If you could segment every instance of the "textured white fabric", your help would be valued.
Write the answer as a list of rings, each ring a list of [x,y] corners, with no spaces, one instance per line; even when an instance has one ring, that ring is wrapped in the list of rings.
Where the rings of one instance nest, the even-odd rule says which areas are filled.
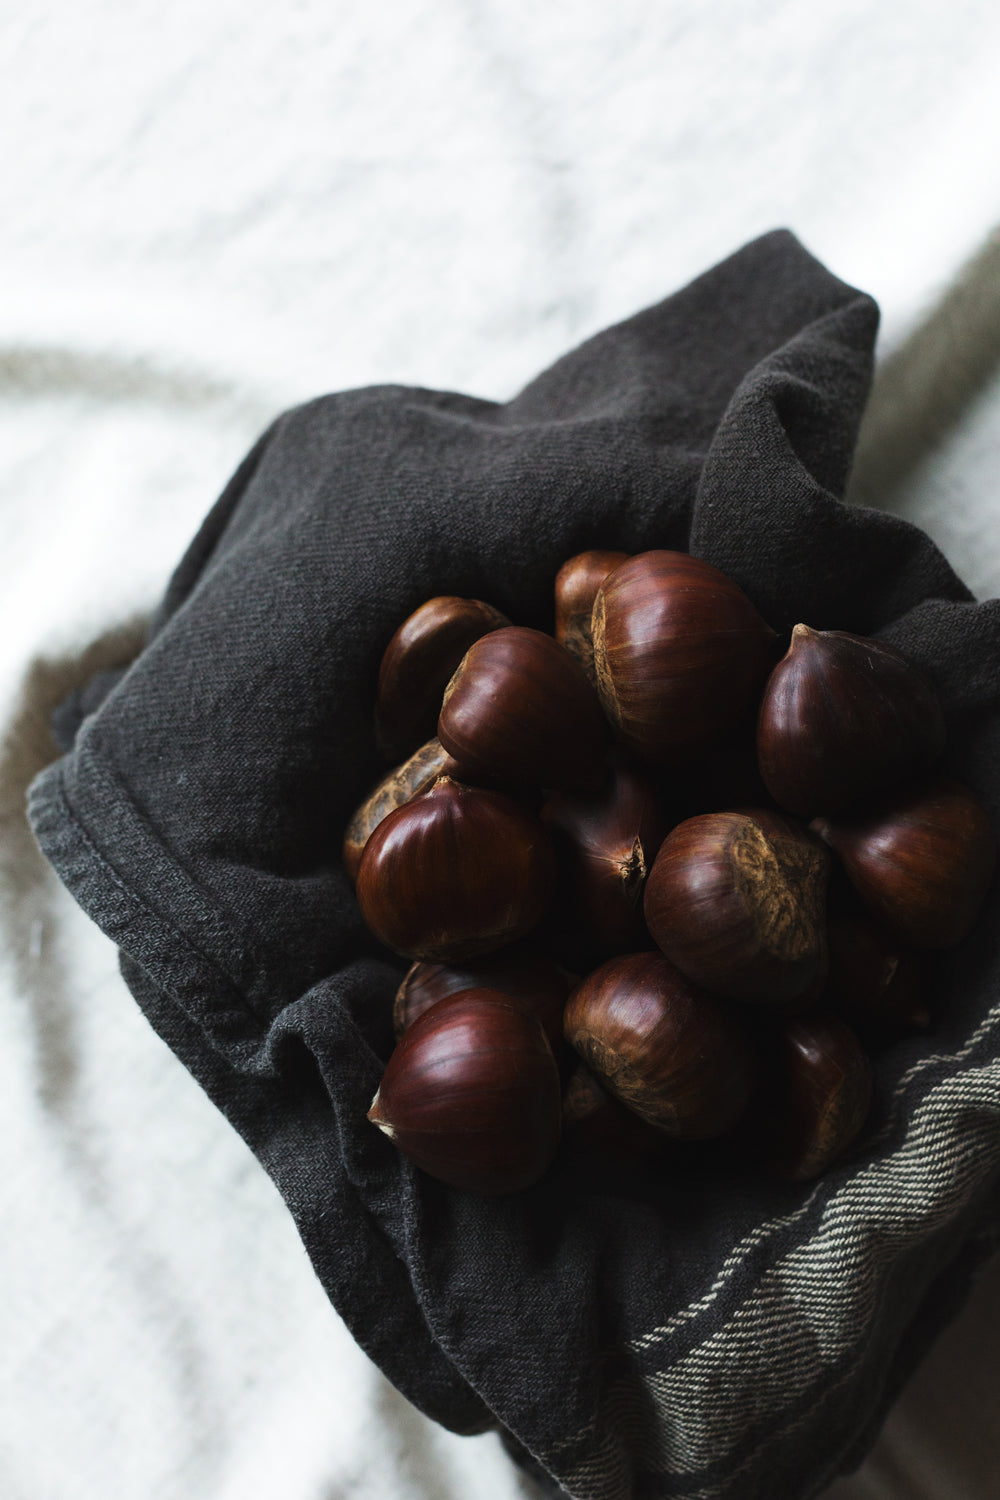
[[[152,606],[192,531],[258,430],[280,408],[321,391],[378,381],[412,382],[503,398],[574,342],[663,295],[758,232],[786,223],[839,274],[874,293],[884,309],[880,372],[859,453],[854,493],[924,525],[980,596],[1000,594],[1000,275],[997,76],[1000,12],[984,3],[698,3],[386,0],[377,10],[310,0],[279,9],[227,0],[96,0],[1,8],[0,493],[4,565],[0,595],[0,1063],[1,1492],[7,1500],[479,1500],[511,1500],[529,1493],[492,1437],[459,1440],[427,1424],[373,1369],[325,1302],[278,1197],[241,1143],[145,1024],[117,975],[113,951],[48,874],[22,823],[26,780],[50,754],[45,715],[68,684],[135,648],[134,619]],[[835,1500],[993,1500],[1000,1276],[991,1271],[970,1310],[915,1379],[864,1471],[834,1487]]]

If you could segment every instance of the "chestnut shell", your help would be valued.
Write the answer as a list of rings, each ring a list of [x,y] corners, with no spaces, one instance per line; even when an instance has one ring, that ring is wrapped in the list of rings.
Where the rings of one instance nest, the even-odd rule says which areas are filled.
[[[562,1021],[565,1002],[576,981],[571,974],[541,954],[507,948],[461,965],[417,962],[410,967],[396,993],[393,1010],[394,1031],[398,1039],[427,1010],[443,998],[470,988],[487,988],[507,995],[528,1008],[541,1022],[554,1052],[561,1048],[563,1037]]]
[[[769,792],[783,809],[805,816],[837,813],[911,775],[928,770],[944,749],[946,725],[934,690],[900,652],[881,642],[843,631],[817,631],[799,623],[793,631],[789,651],[768,677],[759,711],[757,738],[760,772]]]
[[[639,554],[622,563],[603,583],[595,599],[592,623],[595,667],[599,693],[606,713],[628,747],[645,760],[662,763],[692,756],[717,743],[742,715],[775,660],[777,638],[740,587],[719,569],[687,554],[660,549]]]
[[[435,737],[430,740],[405,761],[382,778],[352,816],[346,828],[342,846],[343,861],[352,879],[356,880],[364,848],[370,836],[389,813],[429,788],[440,775],[454,776],[457,766]]]
[[[383,653],[378,678],[375,713],[376,737],[382,753],[389,759],[403,757],[434,735],[443,692],[463,655],[475,640],[492,630],[510,624],[506,616],[485,602],[453,596],[437,596],[420,605],[396,630]]]
[[[540,1022],[509,996],[487,989],[470,989],[443,999],[413,1022],[392,1054],[368,1116],[418,1168],[453,1187],[489,1196],[526,1189],[541,1177],[555,1154],[561,1135],[561,1097],[559,1073]]]
[[[463,771],[474,780],[493,778],[509,784],[557,787],[599,787],[604,777],[604,761],[609,735],[597,696],[578,661],[550,637],[526,627],[507,627],[484,636],[470,648],[447,687],[438,722],[438,738]]]
[[[624,765],[614,767],[606,785],[597,792],[559,791],[551,794],[541,809],[541,820],[553,835],[560,881],[554,914],[565,928],[579,933],[582,942],[604,955],[640,947],[648,941],[643,916],[643,895],[646,879],[667,831],[667,819],[658,791],[648,777]]]
[[[578,1060],[565,1085],[563,1095],[563,1136],[566,1143],[592,1159],[610,1158],[614,1162],[664,1157],[674,1144],[665,1132],[650,1124],[624,1105],[604,1088],[582,1062]]]
[[[447,962],[491,952],[524,935],[540,920],[548,903],[554,877],[554,858],[548,834],[535,817],[503,794],[465,786],[443,776],[427,791],[390,814],[373,832],[364,849],[357,881],[357,898],[366,924],[383,943],[405,957]]]
[[[597,591],[612,571],[629,557],[626,552],[592,549],[573,556],[562,565],[555,579],[555,639],[579,660],[591,681],[595,680],[592,632],[592,610]]]
[[[972,792],[952,778],[938,777],[910,789],[886,803],[840,819],[820,818],[810,825],[838,856],[851,882],[870,914],[901,942],[918,949],[942,949],[956,945],[968,935],[976,921],[995,873],[997,838],[987,812]]]
[[[927,1029],[932,1019],[928,998],[927,959],[903,945],[862,912],[831,914],[828,926],[830,964],[823,1004],[844,1018],[868,1045],[877,1046],[912,1032]]]
[[[873,1088],[873,1070],[869,1056],[851,1028],[840,1017],[819,1013],[790,1019],[769,1039],[769,1059],[762,1069],[759,1090],[746,1118],[746,1133],[770,1167],[786,1180],[805,1183],[816,1178],[842,1156],[861,1132],[870,1111]]]
[[[733,1124],[747,1104],[755,1075],[755,1055],[734,1007],[699,990],[662,955],[651,951],[611,959],[582,981],[568,1001],[564,1017],[564,1035],[602,1085],[639,1116],[674,1138],[696,1140],[720,1135]]]
[[[665,839],[647,881],[644,906],[648,931],[666,955],[695,982],[714,993],[740,999],[783,1002],[803,994],[821,979],[826,960],[824,895],[830,862],[818,839],[790,819],[765,809],[700,814],[679,824]]]

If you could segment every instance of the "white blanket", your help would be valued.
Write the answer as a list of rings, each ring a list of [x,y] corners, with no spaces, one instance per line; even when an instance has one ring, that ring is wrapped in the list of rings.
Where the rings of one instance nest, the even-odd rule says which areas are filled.
[[[322,391],[386,380],[449,387],[502,399],[584,335],[661,297],[757,233],[785,223],[839,274],[874,293],[884,310],[880,371],[859,454],[854,493],[924,525],[978,595],[1000,594],[1000,245],[989,236],[1000,210],[996,163],[1000,10],[973,0],[908,5],[702,0],[530,3],[526,0],[386,0],[378,9],[311,0],[281,10],[229,0],[56,0],[0,10],[0,55],[4,56],[0,316],[0,473],[4,570],[0,592],[0,1078],[0,1283],[3,1299],[0,1495],[12,1500],[505,1500],[530,1493],[493,1438],[458,1439],[431,1426],[385,1383],[328,1307],[276,1192],[240,1141],[144,1022],[117,974],[114,951],[49,875],[22,822],[26,781],[54,752],[45,727],[49,707],[96,665],[126,659],[189,536],[258,430],[281,408]],[[994,1270],[911,1386],[865,1469],[830,1492],[842,1500],[994,1500],[998,1465],[1000,1277]]]

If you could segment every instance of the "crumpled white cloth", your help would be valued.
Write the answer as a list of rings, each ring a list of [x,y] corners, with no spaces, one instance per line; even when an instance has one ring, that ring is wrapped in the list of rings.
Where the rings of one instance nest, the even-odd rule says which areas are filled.
[[[94,666],[126,658],[186,542],[248,444],[277,410],[325,390],[392,380],[504,397],[583,336],[661,297],[757,233],[785,223],[839,274],[875,294],[884,311],[880,372],[856,464],[855,494],[924,525],[980,596],[1000,594],[1000,245],[997,241],[1000,11],[984,3],[718,3],[567,0],[386,0],[376,9],[312,0],[282,10],[228,0],[42,2],[0,13],[3,214],[0,218],[0,556],[0,996],[0,1288],[0,1489],[6,1500],[510,1500],[530,1494],[492,1436],[460,1440],[428,1424],[379,1376],[325,1301],[279,1198],[246,1149],[146,1025],[118,977],[113,950],[50,876],[23,825],[23,788],[53,751],[44,725],[51,705]],[[865,1469],[834,1487],[835,1500],[993,1500],[998,1459],[1000,1276],[993,1270],[908,1390]]]

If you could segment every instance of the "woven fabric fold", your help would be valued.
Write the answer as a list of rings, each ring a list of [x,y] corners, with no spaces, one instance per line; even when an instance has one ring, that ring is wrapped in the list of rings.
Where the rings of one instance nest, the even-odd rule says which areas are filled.
[[[324,1287],[364,1348],[417,1407],[460,1433],[497,1426],[553,1491],[582,1500],[807,1498],[864,1451],[905,1374],[956,1303],[977,1259],[995,1243],[1000,1139],[998,895],[970,941],[935,965],[941,1019],[930,1038],[899,1043],[880,1057],[873,1119],[851,1156],[815,1184],[797,1188],[705,1167],[607,1176],[564,1160],[533,1190],[495,1201],[451,1191],[415,1172],[364,1119],[391,1045],[390,1000],[404,966],[365,933],[338,855],[345,820],[378,772],[371,716],[379,657],[394,628],[423,599],[442,592],[486,599],[519,623],[551,628],[553,576],[565,558],[586,547],[687,549],[731,573],[778,631],[800,621],[882,635],[910,653],[940,687],[953,731],[949,762],[1000,815],[1000,609],[975,602],[927,537],[900,519],[841,500],[870,379],[877,312],[870,298],[832,277],[786,232],[760,238],[664,302],[587,341],[504,405],[450,393],[385,386],[320,398],[279,418],[247,457],[179,565],[139,660],[86,701],[71,750],[33,785],[30,813],[39,843],[80,904],[120,947],[124,977],[148,1018],[248,1142],[282,1192]]]

